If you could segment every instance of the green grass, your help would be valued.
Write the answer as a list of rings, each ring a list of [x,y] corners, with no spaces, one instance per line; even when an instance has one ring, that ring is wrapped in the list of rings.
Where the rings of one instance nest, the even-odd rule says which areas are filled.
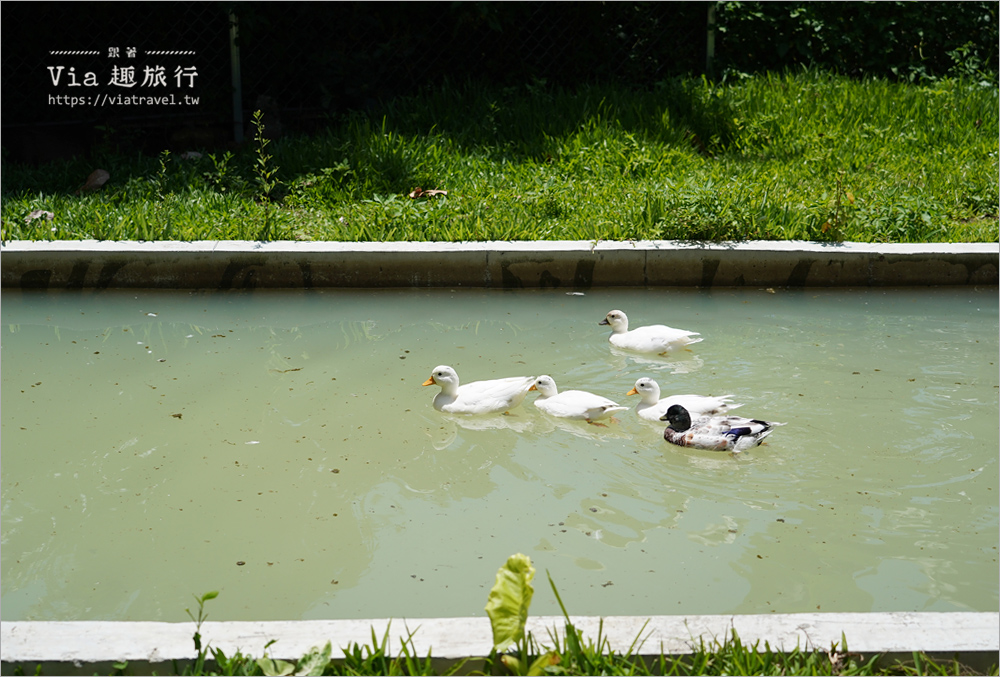
[[[916,651],[906,660],[887,660],[878,655],[864,655],[848,652],[845,642],[826,651],[791,650],[787,652],[773,651],[767,643],[745,644],[735,631],[722,641],[699,642],[688,655],[642,657],[634,650],[618,653],[609,648],[605,639],[589,640],[567,622],[566,641],[561,642],[553,635],[553,648],[542,646],[531,636],[523,643],[524,651],[447,663],[419,656],[414,647],[412,633],[402,641],[402,647],[396,655],[389,650],[388,632],[380,638],[373,633],[371,644],[346,646],[343,659],[330,660],[331,644],[314,648],[297,661],[283,661],[266,657],[257,658],[238,652],[228,657],[220,650],[204,647],[199,650],[197,659],[186,665],[174,664],[173,675],[278,675],[282,674],[347,675],[498,675],[519,674],[558,675],[956,675],[997,674],[996,664],[982,674],[955,660],[936,660]],[[115,674],[131,674],[127,661],[115,665]]]
[[[344,659],[330,660],[331,647],[315,648],[295,662],[253,657],[237,652],[230,657],[217,650],[201,653],[195,662],[186,666],[174,665],[173,675],[277,675],[281,674],[348,675],[497,675],[516,674],[587,675],[901,675],[997,675],[995,664],[987,673],[980,673],[954,660],[940,662],[915,651],[908,660],[885,661],[879,655],[863,656],[832,647],[830,651],[807,651],[775,652],[766,646],[744,644],[735,632],[722,642],[700,643],[691,654],[680,656],[660,656],[646,659],[628,654],[599,653],[595,644],[584,641],[583,646],[562,646],[551,652],[522,656],[523,665],[537,667],[537,672],[512,671],[509,662],[494,654],[479,661],[462,661],[443,666],[429,658],[416,655],[410,638],[396,656],[389,652],[386,637],[373,636],[371,645],[353,645],[347,648]],[[115,674],[132,674],[128,662],[115,664]],[[14,674],[25,674],[15,668]]]
[[[126,239],[130,240],[265,239],[368,241],[747,239],[885,242],[998,242],[998,90],[993,80],[947,79],[920,85],[873,79],[858,81],[815,71],[785,75],[762,75],[718,86],[699,80],[671,80],[646,93],[599,85],[566,92],[538,82],[514,90],[448,85],[415,97],[395,100],[369,115],[356,113],[334,120],[321,134],[246,145],[235,154],[206,153],[202,158],[120,156],[99,148],[90,158],[32,168],[3,164],[2,239]],[[108,169],[112,179],[96,194],[73,195],[93,168]],[[446,190],[448,195],[416,199],[407,196],[416,188]],[[54,219],[25,219],[39,209],[54,213]]]

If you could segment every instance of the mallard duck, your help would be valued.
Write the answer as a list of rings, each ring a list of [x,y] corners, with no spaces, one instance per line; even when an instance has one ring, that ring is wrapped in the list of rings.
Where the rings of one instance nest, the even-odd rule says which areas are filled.
[[[553,378],[547,375],[541,375],[534,383],[529,390],[534,390],[540,393],[539,397],[534,400],[534,405],[544,412],[556,417],[583,420],[596,425],[603,425],[595,422],[610,417],[616,412],[628,409],[609,399],[586,391],[575,390],[559,391]]]
[[[433,406],[439,411],[457,414],[477,414],[504,413],[520,404],[535,381],[535,376],[505,378],[472,382],[461,386],[456,371],[450,366],[440,365],[433,370],[431,376],[421,385],[425,386],[438,385],[442,390],[434,397]]]
[[[609,340],[612,345],[625,349],[639,352],[656,353],[663,355],[672,350],[685,347],[691,344],[702,341],[698,333],[669,327],[664,325],[652,325],[640,327],[630,331],[628,327],[628,319],[625,313],[619,310],[611,310],[599,324],[611,326],[612,330]]]
[[[689,411],[692,415],[699,416],[721,414],[743,405],[731,403],[731,395],[716,396],[686,395],[673,395],[660,399],[661,390],[657,382],[651,378],[644,377],[637,380],[633,388],[628,392],[627,396],[638,394],[642,397],[636,408],[636,413],[642,418],[650,421],[659,422],[671,405],[679,404]]]
[[[760,444],[772,432],[774,427],[785,424],[735,416],[703,417],[692,421],[690,413],[683,406],[675,404],[669,407],[666,413],[661,419],[670,423],[664,432],[664,439],[674,445],[710,450],[740,452]]]

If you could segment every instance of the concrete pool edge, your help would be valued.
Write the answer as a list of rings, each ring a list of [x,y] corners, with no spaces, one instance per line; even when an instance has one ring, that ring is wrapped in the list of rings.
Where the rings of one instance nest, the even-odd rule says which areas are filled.
[[[640,636],[643,644],[634,654],[650,658],[691,654],[701,639],[708,643],[730,639],[735,629],[745,647],[766,642],[775,651],[789,651],[794,649],[828,651],[845,637],[850,653],[905,658],[914,650],[949,660],[954,659],[982,671],[996,664],[1000,650],[1000,612],[885,612],[881,613],[816,613],[737,615],[572,617],[573,624],[590,640],[596,640],[599,631],[616,653],[625,654]],[[390,656],[401,654],[402,639],[411,636],[416,657],[431,657],[442,665],[453,665],[462,659],[487,657],[492,647],[491,627],[486,617],[468,618],[331,620],[321,621],[207,622],[201,626],[202,641],[232,657],[237,650],[251,656],[297,660],[313,647],[333,642],[333,659],[344,658],[343,649],[355,644],[371,646],[373,634],[381,640],[388,631]],[[41,663],[43,670],[83,674],[127,659],[130,671],[163,668],[166,661],[191,662],[194,658],[194,622],[86,622],[18,621],[0,623],[0,658],[3,675],[23,667],[28,675]],[[550,631],[564,641],[563,617],[530,617],[527,628],[543,644],[552,646]]]
[[[0,273],[3,288],[40,289],[104,288],[207,288],[222,289],[344,287],[363,288],[398,287],[559,288],[584,289],[613,286],[764,286],[768,287],[998,285],[1000,253],[997,243],[921,244],[885,244],[752,241],[727,243],[706,243],[677,241],[389,242],[380,243],[211,241],[204,242],[10,241],[0,246]]]

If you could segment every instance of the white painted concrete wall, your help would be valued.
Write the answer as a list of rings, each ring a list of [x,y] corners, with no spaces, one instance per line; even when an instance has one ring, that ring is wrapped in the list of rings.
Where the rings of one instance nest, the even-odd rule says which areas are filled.
[[[1000,645],[1000,613],[842,613],[628,617],[604,617],[601,632],[616,652],[625,653],[641,638],[640,656],[687,655],[703,639],[707,644],[726,641],[735,629],[744,645],[767,642],[773,650],[828,650],[841,645],[842,633],[852,654],[895,654],[919,651],[933,655],[957,656],[965,662],[985,667],[996,663]],[[255,657],[268,656],[295,661],[312,648],[332,641],[334,658],[343,658],[343,650],[353,644],[372,645],[372,631],[380,641],[388,628],[390,654],[399,655],[403,638],[411,637],[417,656],[451,660],[489,655],[493,643],[489,621],[485,616],[474,618],[341,620],[281,622],[205,622],[201,628],[202,641],[231,655],[238,650]],[[85,673],[95,665],[128,659],[133,668],[147,665],[164,672],[163,661],[189,660],[195,656],[193,641],[194,623],[122,622],[7,622],[0,624],[0,657],[5,675],[21,664],[30,675],[37,663],[65,670],[77,665]],[[529,617],[528,630],[543,644],[551,645],[550,629],[562,638],[565,621],[562,617]],[[588,640],[596,640],[602,619],[595,617],[571,617]]]
[[[220,288],[462,286],[498,288],[555,287],[578,289],[613,286],[882,286],[891,285],[998,284],[998,246],[994,244],[889,244],[790,242],[696,243],[676,241],[596,242],[563,241],[541,242],[404,243],[274,242],[13,242],[0,245],[0,275],[4,287],[22,288],[111,287]]]

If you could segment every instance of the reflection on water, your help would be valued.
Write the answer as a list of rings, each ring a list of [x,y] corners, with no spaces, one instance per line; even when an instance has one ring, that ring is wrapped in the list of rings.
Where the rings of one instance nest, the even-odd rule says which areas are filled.
[[[599,290],[571,296],[555,291],[72,292],[3,292],[2,619],[183,620],[192,595],[220,589],[211,611],[214,620],[480,615],[497,567],[513,552],[524,552],[553,576],[572,614],[627,614],[998,609],[998,333],[996,288],[944,290]],[[547,416],[533,406],[534,393],[509,415],[470,417],[436,413],[422,380],[436,364],[452,364],[467,380],[542,373],[634,408],[602,427]],[[639,419],[627,392],[641,376],[653,376],[668,393],[732,394],[743,415],[788,422],[762,446],[738,456],[673,448],[662,440],[662,426]],[[662,323],[700,331],[705,341],[666,359],[614,349],[596,320],[613,307],[624,309],[636,324]],[[554,597],[541,585],[532,612],[559,614]]]
[[[610,358],[607,363],[617,372],[624,372],[632,370],[636,367],[640,367],[650,374],[684,374],[693,373],[704,366],[704,362],[696,352],[697,346],[680,350],[665,356],[652,355],[623,350],[608,343]]]

